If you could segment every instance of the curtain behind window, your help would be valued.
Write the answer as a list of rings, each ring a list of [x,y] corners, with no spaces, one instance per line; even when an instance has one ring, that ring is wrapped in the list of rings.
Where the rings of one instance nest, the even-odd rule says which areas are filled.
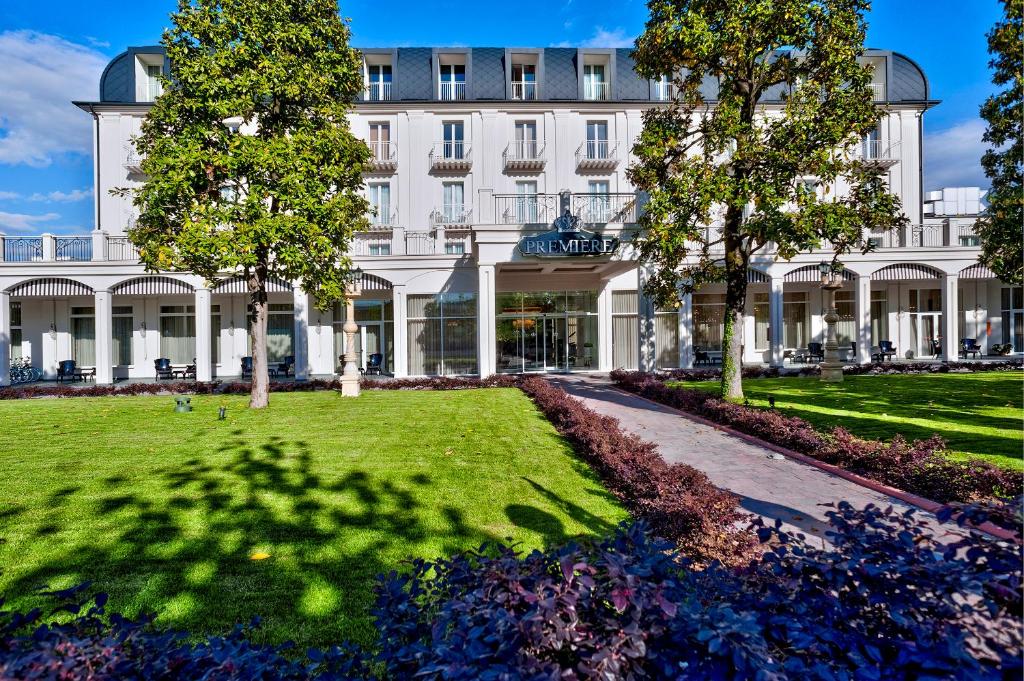
[[[132,350],[133,320],[133,316],[114,316],[112,319],[112,354],[114,365],[119,366],[128,366],[132,364]]]
[[[195,315],[182,316],[160,316],[160,357],[168,358],[172,364],[191,364],[195,356]]]
[[[71,317],[72,357],[78,366],[95,366],[96,361],[95,348],[95,317]]]

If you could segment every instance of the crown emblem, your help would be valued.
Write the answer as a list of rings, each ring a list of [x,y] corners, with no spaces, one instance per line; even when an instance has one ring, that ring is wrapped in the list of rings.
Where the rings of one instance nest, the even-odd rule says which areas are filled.
[[[559,217],[554,220],[553,225],[557,230],[559,232],[578,232],[581,222],[580,218],[571,214],[571,212],[567,209],[562,216]]]

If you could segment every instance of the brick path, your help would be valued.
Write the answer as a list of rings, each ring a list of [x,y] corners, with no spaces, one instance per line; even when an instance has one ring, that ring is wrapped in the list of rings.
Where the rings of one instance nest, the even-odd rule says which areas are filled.
[[[884,507],[891,505],[898,509],[909,508],[906,503],[809,465],[783,457],[769,450],[683,416],[679,412],[614,388],[607,376],[595,375],[549,376],[550,381],[582,400],[591,409],[617,418],[625,429],[657,444],[659,452],[668,461],[685,463],[705,472],[715,484],[738,495],[744,510],[771,519],[779,518],[790,528],[824,539],[824,533],[828,527],[825,514],[829,509],[820,505],[845,500],[859,508],[871,503]],[[923,517],[934,519],[932,515],[919,511]]]

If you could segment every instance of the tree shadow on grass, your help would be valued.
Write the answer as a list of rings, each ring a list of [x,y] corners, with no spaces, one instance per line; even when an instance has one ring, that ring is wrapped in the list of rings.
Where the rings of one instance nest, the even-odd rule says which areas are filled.
[[[386,479],[357,469],[323,481],[307,443],[274,437],[253,445],[237,430],[210,460],[194,458],[162,468],[135,482],[126,475],[98,480],[100,492],[70,485],[47,497],[43,514],[18,506],[6,510],[8,527],[34,527],[38,540],[48,543],[28,569],[8,568],[6,595],[22,598],[44,585],[65,586],[87,580],[111,595],[111,608],[133,615],[146,610],[158,613],[158,625],[179,627],[196,634],[221,632],[259,615],[265,624],[253,638],[272,641],[294,640],[303,645],[329,645],[348,637],[372,644],[374,636],[370,614],[374,576],[399,567],[404,557],[426,551],[428,558],[475,546],[496,538],[465,521],[461,510],[451,505],[429,508],[422,501],[436,497],[418,493],[433,484],[423,473]],[[558,527],[547,525],[549,531],[560,537]],[[263,560],[252,559],[260,553],[270,554]],[[37,551],[36,544],[26,544],[26,550]]]

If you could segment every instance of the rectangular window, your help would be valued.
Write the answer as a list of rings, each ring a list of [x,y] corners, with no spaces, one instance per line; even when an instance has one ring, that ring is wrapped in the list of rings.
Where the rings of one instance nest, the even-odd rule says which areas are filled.
[[[608,124],[606,121],[589,121],[586,125],[587,140],[586,149],[586,157],[589,159],[605,159],[609,157]]]
[[[390,183],[372,183],[368,185],[368,198],[373,214],[371,217],[371,222],[376,225],[391,225],[393,221],[392,211],[390,204]]]
[[[477,314],[475,293],[447,293],[434,295],[408,295],[408,347],[409,373],[413,375],[453,375],[477,373]]]
[[[268,363],[275,363],[282,362],[285,357],[293,356],[294,336],[294,307],[292,303],[269,303],[267,318],[267,357]],[[250,308],[248,319],[250,332],[248,336],[248,355],[252,354],[252,340],[251,327],[254,321],[254,317]]]
[[[536,81],[536,66],[532,64],[513,64],[512,69],[512,98],[516,100],[534,100],[537,98]]]
[[[525,224],[536,223],[538,220],[538,210],[537,183],[534,181],[516,181],[516,222]]]
[[[94,307],[71,307],[71,326],[72,358],[79,367],[94,367],[96,362],[95,347],[95,316]]]
[[[610,184],[607,180],[593,180],[588,182],[588,194],[587,209],[584,220],[588,222],[599,223],[609,222],[611,217]]]
[[[513,147],[514,158],[529,160],[538,158],[537,127],[535,122],[531,121],[517,121],[515,125],[515,141]]]
[[[464,184],[461,182],[447,182],[443,184],[443,221],[447,224],[460,224],[465,222],[464,189]]]
[[[367,101],[391,101],[392,68],[390,64],[372,64],[368,66],[368,76]]]
[[[693,302],[692,314],[693,318],[693,341],[694,351],[721,351],[724,332],[725,298],[724,294],[694,294],[692,298]]]
[[[629,370],[637,370],[639,366],[638,353],[639,349],[638,292],[634,290],[612,291],[611,295],[612,309],[612,341],[613,363],[614,367]]]
[[[678,368],[680,363],[679,356],[679,315],[677,310],[668,310],[656,309],[655,314],[655,369]]]
[[[381,161],[391,160],[392,154],[390,135],[390,124],[386,122],[379,122],[369,124],[369,144],[374,160]]]
[[[885,289],[871,291],[871,343],[873,347],[877,347],[880,341],[889,340],[888,329],[888,316],[887,293]]]
[[[440,91],[439,98],[444,101],[461,100],[466,99],[466,68],[464,64],[441,64],[439,73],[440,81]]]
[[[160,307],[160,357],[169,359],[172,364],[187,365],[193,363],[195,359],[195,337],[196,333],[194,305],[169,305]]]
[[[114,366],[129,366],[133,364],[133,336],[134,326],[132,306],[113,306],[112,311],[112,357]]]
[[[754,347],[755,351],[763,352],[768,350],[770,346],[770,294],[767,292],[754,292],[753,297],[754,329]]]
[[[788,292],[783,294],[783,346],[788,349],[801,349],[806,348],[809,339],[809,330],[807,296],[807,292]]]
[[[162,93],[162,84],[160,80],[162,73],[162,67],[158,65],[145,65],[146,81],[147,86],[146,91],[147,101],[155,101]]]
[[[443,158],[450,159],[460,160],[464,158],[464,125],[461,121],[443,122]]]
[[[857,341],[857,328],[855,306],[855,292],[851,290],[838,290],[835,294],[836,307],[839,318],[836,326],[837,342],[840,348],[840,356],[843,357],[843,348],[847,348]]]
[[[608,98],[608,85],[605,79],[605,66],[602,64],[586,64],[584,67],[584,100],[604,100]]]
[[[12,301],[10,304],[10,330],[11,336],[10,359],[17,359],[23,357],[22,312],[22,305],[20,301]]]
[[[670,97],[670,79],[668,75],[662,75],[654,84],[654,99],[660,101],[667,101]]]
[[[863,158],[869,160],[882,159],[882,153],[879,127],[875,127],[865,134],[862,143],[862,148]]]

